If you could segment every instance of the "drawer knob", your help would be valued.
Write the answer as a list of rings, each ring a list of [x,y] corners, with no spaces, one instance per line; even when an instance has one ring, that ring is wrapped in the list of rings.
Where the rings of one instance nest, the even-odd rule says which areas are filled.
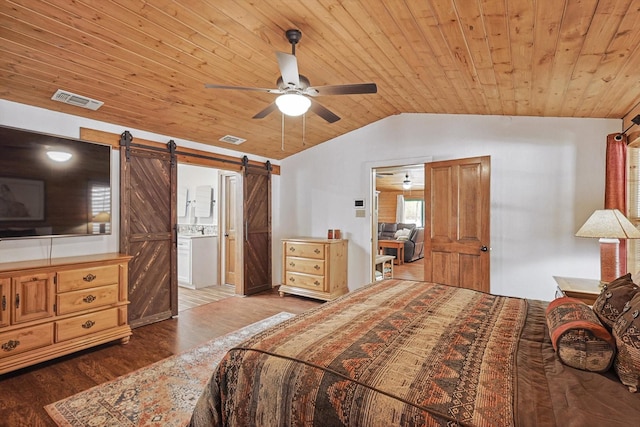
[[[95,322],[91,320],[89,320],[82,324],[82,328],[87,329],[89,329],[95,325]]]
[[[96,276],[90,273],[83,277],[83,280],[87,282],[90,282],[96,279]]]
[[[295,263],[294,262],[290,262],[290,264],[288,264],[292,267],[295,267]]]
[[[295,252],[295,247],[289,247],[290,252]]]
[[[84,297],[83,300],[86,303],[91,303],[96,300],[96,297],[92,295],[88,295]]]
[[[8,352],[13,350],[17,348],[20,343],[20,341],[16,340],[10,340],[8,342],[4,343],[3,343],[1,347],[3,351]]]
[[[320,266],[319,265],[315,265],[314,268],[314,269],[319,270],[320,268]]]
[[[320,285],[319,281],[315,280],[317,281],[314,281],[314,283],[317,287],[318,286]]]
[[[320,250],[316,248],[314,251],[317,255],[318,254],[320,253]]]
[[[294,277],[290,277],[289,280],[291,282],[295,282],[295,278]]]

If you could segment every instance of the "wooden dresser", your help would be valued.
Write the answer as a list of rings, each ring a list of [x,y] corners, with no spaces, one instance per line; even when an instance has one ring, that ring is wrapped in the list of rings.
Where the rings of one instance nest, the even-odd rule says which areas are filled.
[[[283,240],[283,283],[278,290],[281,296],[286,293],[299,295],[329,301],[348,292],[347,281],[347,265],[348,241],[344,239],[329,239],[296,238]]]
[[[120,340],[123,345],[127,343],[132,332],[127,322],[128,286],[128,263],[132,256],[114,253],[8,263],[0,263],[0,374],[8,372],[114,340]]]

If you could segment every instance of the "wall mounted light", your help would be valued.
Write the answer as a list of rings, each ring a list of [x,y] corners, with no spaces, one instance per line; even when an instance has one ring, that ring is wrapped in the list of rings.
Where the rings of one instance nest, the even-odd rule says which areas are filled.
[[[305,96],[301,95],[297,93],[286,93],[276,98],[275,102],[279,110],[284,114],[290,116],[299,116],[306,113],[311,105],[311,101]]]

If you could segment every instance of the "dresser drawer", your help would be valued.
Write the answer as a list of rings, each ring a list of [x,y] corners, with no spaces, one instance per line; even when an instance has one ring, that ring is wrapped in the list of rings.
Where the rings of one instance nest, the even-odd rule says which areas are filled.
[[[317,275],[324,275],[324,267],[325,261],[305,258],[291,257],[286,257],[285,266],[285,270],[289,272],[298,272]]]
[[[119,281],[119,265],[109,265],[75,270],[61,271],[57,273],[57,292],[65,292],[96,287],[111,284],[117,284]]]
[[[95,288],[86,289],[58,294],[56,297],[57,314],[61,315],[84,310],[114,304],[118,302],[118,292],[119,288],[118,284],[114,284]]]
[[[288,272],[287,271],[285,283],[290,286],[299,287],[314,290],[323,291],[325,281],[323,276],[318,276]]]
[[[118,326],[118,309],[114,308],[67,319],[56,322],[56,342],[64,341],[116,327]]]
[[[28,328],[20,329],[4,333],[0,333],[0,358],[11,356],[15,354],[34,349],[47,346],[53,344],[53,323],[34,326]]]
[[[286,242],[285,247],[285,256],[290,256],[310,258],[317,259],[325,259],[325,248],[323,244],[317,243]]]

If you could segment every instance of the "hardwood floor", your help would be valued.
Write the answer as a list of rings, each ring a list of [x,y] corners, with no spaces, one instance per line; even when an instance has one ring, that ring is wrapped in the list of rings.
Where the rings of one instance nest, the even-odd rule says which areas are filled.
[[[203,305],[180,312],[178,317],[135,329],[128,345],[107,344],[0,376],[0,426],[13,427],[55,426],[42,407],[51,403],[133,371],[170,356],[181,352],[214,338],[283,311],[297,314],[319,305],[321,301],[290,295],[281,298],[275,289],[248,297],[233,297]]]
[[[394,265],[394,278],[398,278],[407,280],[411,280],[422,281],[424,277],[424,257],[416,261],[408,263],[404,263],[400,265]]]
[[[180,286],[178,286],[178,310],[179,312],[226,298],[233,297],[235,296],[235,287],[231,285],[215,285],[199,289],[192,289]]]

